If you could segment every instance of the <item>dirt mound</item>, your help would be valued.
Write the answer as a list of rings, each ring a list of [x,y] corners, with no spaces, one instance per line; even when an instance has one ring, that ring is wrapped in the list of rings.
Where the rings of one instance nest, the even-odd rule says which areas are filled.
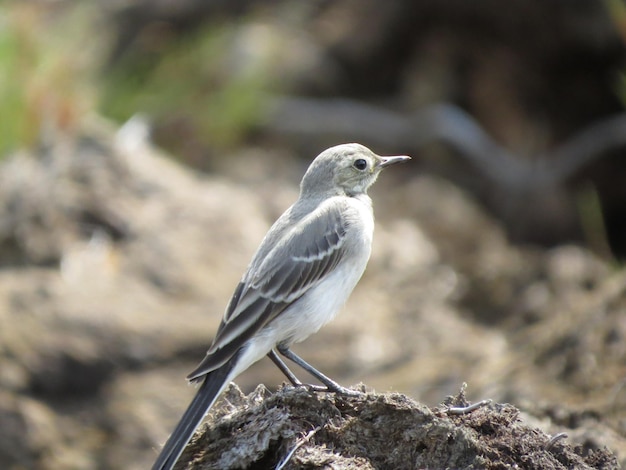
[[[213,412],[203,433],[197,436],[182,457],[188,468],[271,468],[290,469],[313,468],[368,469],[383,468],[395,469],[434,468],[498,469],[509,468],[542,469],[610,469],[619,467],[615,458],[608,450],[588,450],[563,443],[560,435],[550,436],[524,423],[518,410],[511,405],[486,405],[468,413],[456,414],[450,412],[452,406],[468,406],[463,391],[443,405],[432,410],[400,394],[364,394],[360,397],[317,394],[288,386],[271,395],[262,385],[246,398],[235,386],[230,386],[221,409]]]

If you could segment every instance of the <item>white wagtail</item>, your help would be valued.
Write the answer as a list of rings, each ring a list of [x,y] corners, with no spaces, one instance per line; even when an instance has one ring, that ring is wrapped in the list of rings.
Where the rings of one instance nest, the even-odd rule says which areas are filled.
[[[294,386],[303,386],[277,354],[284,356],[317,378],[326,387],[307,385],[310,389],[349,394],[358,393],[341,386],[312,367],[289,349],[290,345],[304,340],[333,318],[346,301],[363,273],[370,256],[374,224],[372,205],[366,190],[374,183],[382,169],[393,164],[410,160],[408,156],[381,157],[360,144],[344,144],[327,149],[312,162],[301,181],[299,198],[274,224],[266,235],[234,293],[205,358],[187,377],[189,381],[201,384],[197,393],[159,455],[152,470],[172,469],[195,430],[226,385],[248,367],[266,355],[276,364]]]

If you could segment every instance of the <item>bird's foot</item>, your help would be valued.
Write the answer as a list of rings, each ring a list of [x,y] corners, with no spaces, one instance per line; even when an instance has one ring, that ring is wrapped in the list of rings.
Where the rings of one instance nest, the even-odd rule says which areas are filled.
[[[300,387],[304,388],[309,391],[313,392],[324,393],[334,393],[349,396],[360,396],[364,393],[354,390],[352,390],[335,383],[330,385],[320,385],[303,383],[294,384],[294,387]]]
[[[337,384],[333,385],[335,386],[330,387],[326,387],[326,391],[330,393],[334,393],[343,395],[348,396],[354,396],[354,397],[363,395],[363,392],[346,388],[341,386]]]
[[[348,396],[360,396],[364,394],[362,392],[346,388],[334,382],[330,382],[324,386],[317,386],[313,385],[312,387],[316,387],[313,390],[321,392],[332,393]]]

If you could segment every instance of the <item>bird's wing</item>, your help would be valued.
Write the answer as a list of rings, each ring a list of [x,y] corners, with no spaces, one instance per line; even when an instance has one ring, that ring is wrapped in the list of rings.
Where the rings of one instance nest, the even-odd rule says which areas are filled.
[[[253,264],[237,287],[227,309],[212,345],[202,363],[188,377],[191,381],[226,362],[247,340],[311,288],[316,285],[337,266],[344,253],[347,230],[349,224],[348,205],[336,204],[321,204],[314,212],[298,222],[284,234],[261,262]]]

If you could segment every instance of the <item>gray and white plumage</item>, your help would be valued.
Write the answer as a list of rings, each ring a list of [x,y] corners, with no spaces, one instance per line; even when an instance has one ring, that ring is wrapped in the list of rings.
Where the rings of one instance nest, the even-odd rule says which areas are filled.
[[[152,469],[169,469],[173,467],[200,421],[226,385],[239,374],[264,356],[269,355],[286,374],[286,367],[276,356],[275,349],[292,360],[295,355],[288,349],[291,344],[302,341],[332,319],[346,301],[363,273],[370,255],[374,224],[372,205],[367,190],[386,166],[408,160],[407,156],[381,157],[360,144],[343,144],[324,151],[311,163],[301,182],[299,198],[273,225],[262,242],[236,289],[205,358],[187,379],[203,384],[161,453]],[[339,391],[339,386],[305,363],[314,375],[324,381],[331,391]]]

